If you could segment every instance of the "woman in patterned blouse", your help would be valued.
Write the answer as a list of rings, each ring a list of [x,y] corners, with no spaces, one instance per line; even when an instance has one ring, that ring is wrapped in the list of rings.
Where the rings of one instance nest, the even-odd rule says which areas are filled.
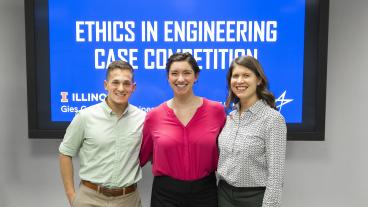
[[[286,140],[286,125],[283,116],[276,110],[275,103],[275,98],[267,88],[268,84],[265,74],[260,64],[255,58],[248,56],[243,56],[235,59],[230,66],[227,74],[228,96],[226,102],[227,109],[234,104],[234,110],[227,117],[226,123],[219,137],[218,143],[220,152],[217,172],[220,180],[218,190],[218,202],[219,207],[231,207],[235,206],[248,207],[280,207],[285,162]]]

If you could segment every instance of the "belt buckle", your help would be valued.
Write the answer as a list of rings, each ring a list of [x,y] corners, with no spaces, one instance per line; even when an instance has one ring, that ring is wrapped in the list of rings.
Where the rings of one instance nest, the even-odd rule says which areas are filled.
[[[99,193],[103,194],[103,187],[100,186],[102,185],[97,185],[97,193]]]
[[[117,189],[112,189],[106,188],[102,186],[99,186],[99,190],[98,192],[108,197],[114,197],[119,195],[115,195],[115,190]],[[123,194],[121,195],[125,195],[125,188],[123,190]]]
[[[113,197],[122,195],[126,195],[127,194],[129,189],[127,188],[132,187],[133,187],[134,189],[135,185],[130,186],[121,188],[119,189],[110,189],[100,185],[97,185],[97,192],[109,197]],[[120,191],[120,193],[117,192]]]

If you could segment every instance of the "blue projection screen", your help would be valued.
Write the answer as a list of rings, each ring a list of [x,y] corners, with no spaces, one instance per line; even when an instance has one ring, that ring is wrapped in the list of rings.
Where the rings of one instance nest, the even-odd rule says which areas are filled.
[[[102,86],[108,64],[115,59],[126,59],[135,69],[137,89],[130,101],[146,111],[171,98],[171,90],[167,83],[165,68],[167,58],[174,52],[189,52],[194,55],[201,68],[200,78],[195,87],[196,94],[224,103],[226,96],[225,76],[228,66],[235,56],[250,55],[258,59],[263,66],[271,84],[270,88],[278,100],[277,105],[288,123],[300,123],[302,119],[304,36],[305,2],[298,0],[270,1],[238,0],[201,0],[172,1],[162,0],[148,1],[141,0],[135,1],[63,0],[49,0],[49,7],[51,107],[52,121],[70,121],[78,110],[103,100],[106,95]]]
[[[119,59],[127,60],[135,70],[135,80],[137,88],[131,99],[131,103],[146,111],[173,97],[167,79],[165,67],[168,57],[175,52],[190,52],[197,60],[201,70],[199,80],[194,86],[195,94],[223,103],[225,102],[227,92],[226,83],[226,73],[229,65],[234,58],[241,55],[249,55],[258,59],[262,65],[270,83],[270,89],[275,96],[277,108],[284,116],[289,126],[303,124],[305,112],[304,104],[308,102],[305,95],[306,36],[309,22],[306,12],[311,5],[305,0],[262,1],[248,0],[188,0],[184,1],[172,0],[143,0],[127,1],[107,0],[103,1],[91,0],[72,1],[68,0],[34,0],[35,2],[30,9],[34,19],[32,24],[36,39],[36,48],[39,60],[43,58],[41,50],[47,51],[48,60],[41,60],[49,66],[44,66],[47,76],[37,79],[47,79],[43,96],[38,88],[38,103],[44,102],[48,105],[45,110],[38,105],[38,114],[47,109],[42,119],[49,123],[38,125],[47,127],[55,124],[55,128],[64,130],[77,111],[104,100],[106,94],[103,85],[107,68],[110,62]],[[36,77],[42,76],[40,71],[36,71]]]

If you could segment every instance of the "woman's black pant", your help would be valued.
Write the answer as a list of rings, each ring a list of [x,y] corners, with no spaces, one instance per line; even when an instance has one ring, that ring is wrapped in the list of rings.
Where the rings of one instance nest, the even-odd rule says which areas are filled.
[[[266,187],[235,187],[230,185],[224,181],[220,180],[218,188],[218,206],[221,207],[262,207],[263,199]]]
[[[152,187],[151,207],[217,207],[217,194],[216,177],[213,173],[208,176],[198,180],[192,181],[187,181],[177,180],[172,178],[168,176],[155,176]]]

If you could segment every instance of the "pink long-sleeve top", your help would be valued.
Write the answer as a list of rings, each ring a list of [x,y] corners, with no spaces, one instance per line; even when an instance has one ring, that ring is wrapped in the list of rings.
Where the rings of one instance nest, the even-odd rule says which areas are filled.
[[[140,162],[141,166],[145,165],[149,160],[152,160],[152,172],[154,176],[166,175],[179,180],[196,180],[204,177],[215,171],[217,167],[218,155],[217,139],[226,119],[224,108],[220,103],[203,98],[203,104],[199,107],[189,123],[185,127],[178,119],[172,109],[168,107],[166,102],[149,112],[146,116],[143,131],[143,137],[140,155]]]

